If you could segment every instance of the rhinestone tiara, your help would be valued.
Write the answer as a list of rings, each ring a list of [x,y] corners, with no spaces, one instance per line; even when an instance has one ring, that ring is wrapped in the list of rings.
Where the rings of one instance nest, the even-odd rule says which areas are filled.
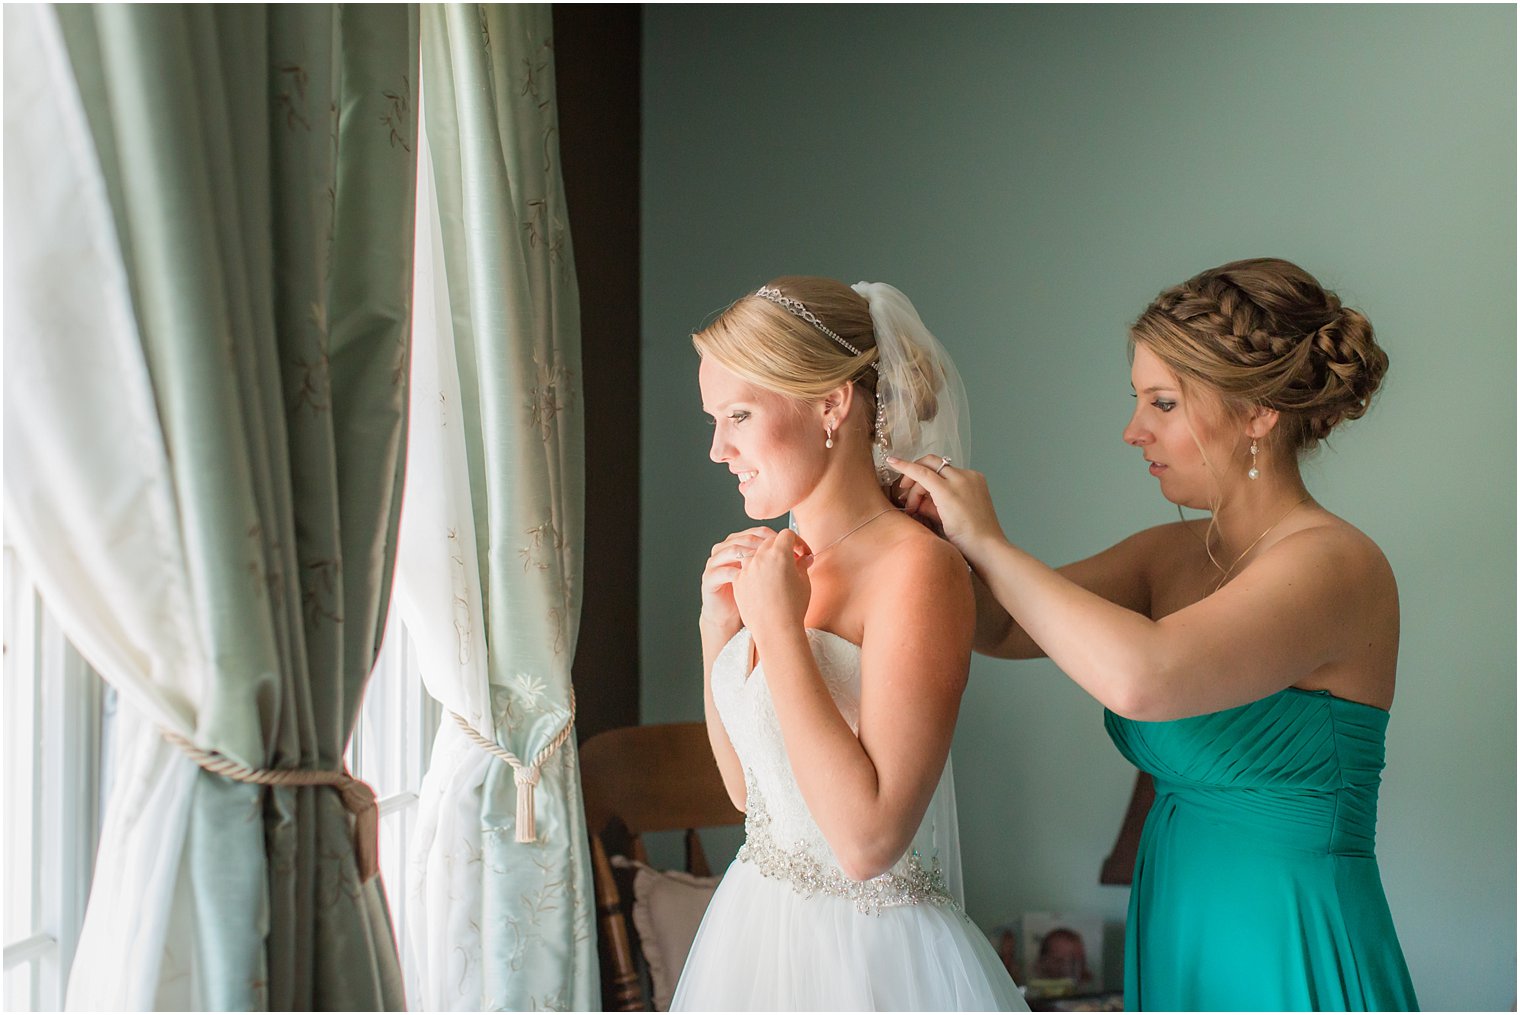
[[[781,307],[797,317],[807,322],[855,356],[860,356],[862,352],[828,327],[800,301],[786,296],[780,290],[767,286],[763,286],[753,295],[767,300]]]

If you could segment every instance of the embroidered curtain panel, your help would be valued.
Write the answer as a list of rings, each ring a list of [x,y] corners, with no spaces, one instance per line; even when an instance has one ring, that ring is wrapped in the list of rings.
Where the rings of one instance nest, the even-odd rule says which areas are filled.
[[[413,418],[396,595],[419,654],[427,688],[446,708],[423,791],[409,866],[409,921],[419,974],[412,1001],[427,1010],[585,1010],[600,1007],[588,851],[574,740],[571,677],[580,605],[584,468],[580,402],[578,299],[558,157],[549,5],[428,5],[423,8],[423,151],[420,159]]]
[[[387,614],[406,430],[415,168],[418,11],[410,5],[8,7],[5,13],[5,499],[7,530],[72,639],[123,696],[120,742],[96,875],[67,1001],[73,1009],[396,1009],[404,1006],[394,942],[379,879],[364,880],[353,834],[363,795],[323,786],[262,788],[205,771],[162,737],[167,732],[242,768],[338,773]]]

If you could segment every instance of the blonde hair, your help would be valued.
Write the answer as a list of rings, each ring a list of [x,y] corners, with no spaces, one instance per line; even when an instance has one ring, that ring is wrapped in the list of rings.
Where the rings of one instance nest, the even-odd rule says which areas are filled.
[[[764,286],[802,304],[808,312],[843,341],[836,341],[810,322],[752,291],[733,303],[711,323],[691,337],[700,355],[711,357],[731,372],[758,386],[803,403],[821,398],[848,382],[858,385],[870,406],[878,402],[877,343],[868,299],[837,280],[810,276],[782,276]],[[937,389],[944,382],[923,349],[911,344],[904,350],[905,362],[897,375],[905,385],[900,397],[906,399],[913,418],[923,422],[934,418],[939,408]],[[869,428],[873,410],[864,413]],[[844,343],[860,352],[854,354]]]
[[[1186,384],[1191,380],[1218,398],[1229,412],[1240,415],[1254,405],[1278,411],[1280,421],[1266,440],[1279,451],[1297,454],[1314,446],[1340,423],[1363,416],[1388,367],[1388,356],[1376,342],[1371,324],[1358,310],[1343,306],[1338,296],[1297,265],[1282,259],[1260,258],[1233,262],[1208,270],[1159,294],[1130,328],[1130,342],[1147,347]]]
[[[802,401],[815,400],[849,382],[856,382],[875,400],[876,374],[871,368],[877,358],[876,341],[867,299],[834,279],[786,275],[766,285],[799,302],[842,339],[861,352],[858,357],[810,323],[777,304],[750,292],[725,309],[715,320],[691,337],[699,354],[710,357],[735,374],[760,387]]]

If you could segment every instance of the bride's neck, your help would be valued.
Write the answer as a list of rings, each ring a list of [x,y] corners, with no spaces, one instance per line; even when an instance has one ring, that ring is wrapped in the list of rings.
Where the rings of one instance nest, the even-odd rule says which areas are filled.
[[[798,531],[804,541],[816,552],[850,531],[855,526],[893,505],[876,481],[874,470],[867,459],[867,468],[841,468],[829,471],[812,492],[791,510]]]

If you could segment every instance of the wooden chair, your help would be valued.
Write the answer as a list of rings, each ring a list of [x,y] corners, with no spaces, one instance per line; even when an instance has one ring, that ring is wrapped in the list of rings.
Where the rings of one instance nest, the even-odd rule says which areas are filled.
[[[686,830],[686,870],[701,877],[711,874],[696,830],[741,824],[745,816],[732,805],[714,760],[704,723],[685,723],[619,728],[588,738],[579,753],[598,915],[604,1011],[644,1011],[646,1007],[633,951],[629,909],[608,857],[620,852],[642,862],[648,862],[640,836],[646,832]]]
[[[1128,885],[1132,883],[1139,842],[1145,820],[1155,799],[1154,783],[1151,776],[1144,772],[1137,772],[1134,788],[1113,849],[1102,865],[1099,882],[1106,885]]]

